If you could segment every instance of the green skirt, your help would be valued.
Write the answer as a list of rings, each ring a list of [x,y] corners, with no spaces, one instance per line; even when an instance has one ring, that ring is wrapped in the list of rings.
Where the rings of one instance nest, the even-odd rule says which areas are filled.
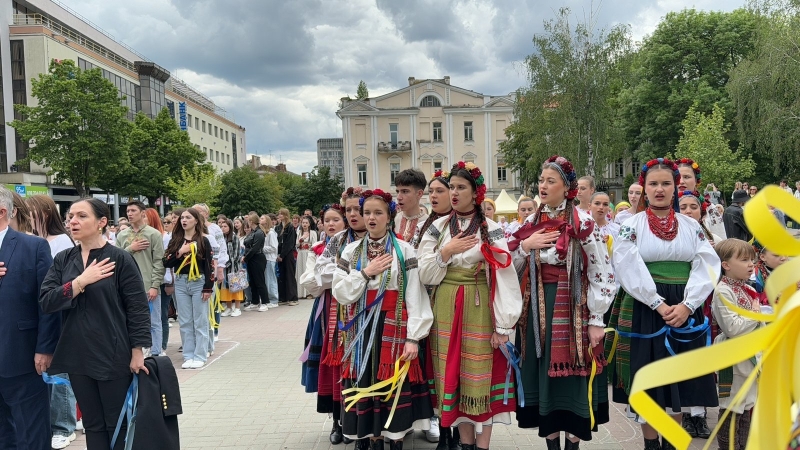
[[[542,357],[536,360],[535,353],[529,355],[521,367],[522,385],[524,389],[525,408],[518,407],[516,415],[520,428],[539,428],[538,436],[545,437],[557,432],[566,432],[587,441],[592,439],[592,432],[598,430],[598,425],[609,422],[609,412],[606,370],[596,376],[593,383],[593,397],[592,402],[595,420],[595,426],[591,429],[588,395],[588,385],[589,377],[576,376],[560,377],[550,377],[548,373],[550,362],[550,338],[552,331],[553,312],[557,288],[557,283],[544,284],[546,324],[545,334],[542,344]],[[532,349],[536,348],[534,333],[527,333],[527,348]],[[531,331],[539,323],[533,323],[534,315],[530,313],[528,326]]]

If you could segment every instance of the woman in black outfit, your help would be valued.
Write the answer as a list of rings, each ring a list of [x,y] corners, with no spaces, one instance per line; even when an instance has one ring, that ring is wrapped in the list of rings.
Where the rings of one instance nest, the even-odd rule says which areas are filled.
[[[297,280],[295,275],[296,269],[296,262],[294,254],[297,236],[295,227],[291,223],[291,218],[288,209],[280,209],[278,219],[282,225],[282,229],[278,235],[278,255],[277,260],[279,267],[280,278],[279,281],[279,301],[292,306],[298,304],[297,289]]]
[[[110,213],[107,205],[99,200],[91,198],[77,201],[71,206],[68,217],[71,235],[79,245],[58,253],[40,289],[40,304],[45,313],[63,312],[62,333],[49,370],[53,373],[68,373],[73,390],[82,412],[88,450],[108,450],[111,446],[111,441],[132,377],[131,373],[148,372],[144,364],[143,347],[151,347],[149,306],[139,269],[129,253],[106,242],[103,237]],[[121,431],[113,449],[123,449],[126,424],[123,420]]]
[[[267,263],[266,257],[263,252],[265,240],[265,235],[259,226],[259,218],[257,214],[251,214],[246,217],[251,225],[251,230],[244,239],[245,253],[242,260],[246,265],[248,277],[252,295],[251,302],[249,309],[257,309],[262,312],[267,311],[268,297],[265,275]]]

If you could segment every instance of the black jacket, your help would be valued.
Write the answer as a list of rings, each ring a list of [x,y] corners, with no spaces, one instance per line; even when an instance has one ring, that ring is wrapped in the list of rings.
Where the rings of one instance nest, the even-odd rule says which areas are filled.
[[[149,376],[143,371],[139,371],[139,383],[138,406],[133,445],[133,449],[149,450],[153,449],[164,450],[180,450],[179,431],[177,415],[182,414],[182,403],[177,375],[170,359],[164,356],[145,358],[145,365],[149,372]]]
[[[244,246],[245,250],[244,259],[245,263],[255,260],[266,259],[263,253],[263,250],[265,242],[265,233],[258,227],[255,228],[244,237]]]
[[[199,269],[204,277],[204,281],[203,292],[211,292],[213,288],[214,278],[214,274],[211,266],[213,258],[211,244],[207,236],[203,236],[203,253],[198,252],[197,256]],[[189,274],[190,270],[190,264],[186,264],[178,271],[187,255],[177,256],[178,251],[167,253],[165,249],[165,254],[163,262],[166,269],[174,269],[176,277],[179,274]],[[184,242],[191,242],[189,239]],[[172,241],[168,247],[171,247]]]
[[[72,298],[71,282],[84,271],[80,245],[61,252],[57,255],[41,287],[39,301],[44,313],[63,311],[63,328],[49,372],[84,375],[97,380],[112,380],[130,376],[131,348],[151,346],[149,306],[140,272],[136,263],[128,252],[106,243],[102,248],[90,250],[88,262],[109,258],[115,262],[114,275],[86,286],[84,292]]]
[[[289,222],[282,230],[278,237],[279,242],[278,255],[283,260],[287,260],[291,255],[293,258],[293,253],[296,249],[296,244],[297,236],[295,228]]]
[[[743,210],[741,206],[737,204],[733,204],[726,208],[723,215],[723,221],[727,237],[748,241],[753,237],[745,222],[743,215]]]

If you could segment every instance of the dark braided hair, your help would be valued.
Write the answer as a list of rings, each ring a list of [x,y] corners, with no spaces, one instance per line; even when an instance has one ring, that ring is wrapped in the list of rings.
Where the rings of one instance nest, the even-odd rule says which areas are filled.
[[[481,241],[484,243],[489,244],[489,237],[487,220],[479,204],[478,204],[473,200],[473,204],[475,207],[475,216],[478,221],[481,237]],[[473,178],[469,170],[463,168],[459,168],[458,165],[454,165],[451,171],[450,177],[456,176],[468,180],[475,193],[477,193],[477,183]],[[456,215],[455,209],[451,213],[451,217]]]
[[[440,218],[449,215],[447,214],[441,214],[431,210],[431,212],[426,220],[418,231],[417,237],[418,235],[419,239],[415,239],[414,246],[415,249],[418,249],[421,239],[424,234],[433,223],[435,221]],[[428,184],[429,189],[434,181],[437,181],[441,183],[446,187],[449,188],[449,184],[445,178],[440,176],[441,177],[433,177]]]

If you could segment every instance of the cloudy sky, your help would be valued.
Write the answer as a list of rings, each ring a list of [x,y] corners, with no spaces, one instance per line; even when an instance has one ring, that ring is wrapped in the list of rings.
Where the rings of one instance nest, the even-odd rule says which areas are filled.
[[[407,86],[407,77],[438,78],[449,74],[454,85],[490,95],[508,94],[526,83],[526,74],[520,63],[532,51],[531,38],[543,29],[543,21],[554,18],[560,6],[570,7],[575,21],[593,16],[598,29],[620,24],[630,24],[635,41],[650,33],[666,13],[692,7],[705,10],[731,10],[743,4],[745,0],[619,0],[591,1],[563,0],[559,2],[510,0],[128,0],[121,2],[103,0],[61,0],[70,7],[205,94],[227,110],[247,129],[248,152],[258,154],[276,164],[280,158],[295,173],[311,170],[316,163],[316,139],[326,137],[341,137],[341,123],[335,115],[339,98],[354,94],[359,80],[365,80],[373,97]]]

